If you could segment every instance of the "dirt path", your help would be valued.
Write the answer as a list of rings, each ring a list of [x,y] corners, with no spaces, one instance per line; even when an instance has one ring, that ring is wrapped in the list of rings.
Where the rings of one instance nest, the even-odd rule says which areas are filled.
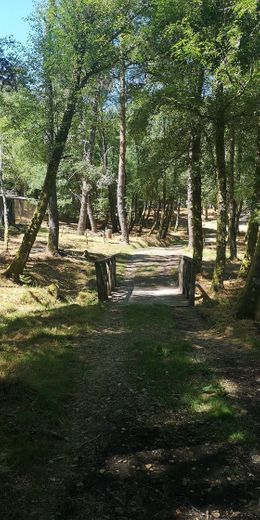
[[[147,305],[139,305],[131,296],[136,287],[164,285],[173,272],[168,250],[143,252],[143,257],[133,256],[126,270],[124,286],[117,293],[113,302],[106,305],[104,315],[94,334],[82,341],[82,376],[78,394],[72,413],[71,451],[66,473],[57,484],[60,490],[59,505],[52,517],[43,513],[41,519],[90,520],[210,519],[260,519],[259,497],[260,487],[259,473],[260,457],[256,441],[259,434],[259,419],[256,415],[259,398],[259,364],[243,348],[209,330],[194,308],[171,308],[170,304],[157,306],[156,296],[151,297]]]

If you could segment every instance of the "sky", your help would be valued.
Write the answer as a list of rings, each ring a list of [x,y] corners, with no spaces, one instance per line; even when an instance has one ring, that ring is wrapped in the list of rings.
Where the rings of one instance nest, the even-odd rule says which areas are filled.
[[[12,35],[18,41],[24,44],[29,33],[29,27],[28,22],[22,19],[26,17],[32,12],[33,4],[33,0],[0,0],[0,37],[3,37]]]

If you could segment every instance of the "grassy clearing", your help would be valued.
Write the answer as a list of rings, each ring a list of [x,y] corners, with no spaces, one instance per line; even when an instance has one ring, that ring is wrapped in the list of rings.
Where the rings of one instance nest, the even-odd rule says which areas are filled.
[[[18,313],[12,318],[7,318],[1,327],[0,390],[2,395],[0,404],[2,421],[0,427],[1,459],[3,465],[11,471],[17,470],[35,472],[42,471],[45,464],[55,453],[57,449],[57,442],[64,442],[69,429],[68,407],[77,383],[77,371],[79,359],[79,337],[93,332],[94,326],[101,314],[101,309],[97,304],[88,307],[75,304],[68,306],[61,306],[44,311],[27,314]]]
[[[43,481],[55,479],[56,466],[66,460],[68,445],[73,444],[70,430],[73,401],[77,389],[81,367],[81,345],[83,337],[86,344],[88,335],[94,336],[97,328],[101,331],[104,309],[97,303],[93,256],[118,254],[118,276],[122,279],[128,255],[138,247],[159,244],[154,240],[134,238],[129,247],[122,244],[116,236],[111,242],[104,243],[102,236],[88,236],[88,244],[85,237],[78,237],[72,227],[64,226],[61,233],[61,247],[64,251],[64,257],[53,259],[46,255],[46,228],[41,231],[26,271],[26,285],[18,287],[5,280],[1,281],[0,348],[0,406],[2,419],[0,426],[0,476],[7,509],[14,481],[18,497],[29,493],[35,498]],[[246,415],[232,403],[223,383],[196,356],[192,345],[176,331],[171,309],[164,306],[152,306],[132,305],[125,307],[124,316],[125,328],[128,332],[126,348],[129,355],[129,383],[140,394],[148,395],[148,400],[153,409],[143,417],[148,427],[157,424],[174,424],[177,414],[185,424],[194,423],[194,443],[197,435],[203,442],[240,443],[256,444]],[[245,338],[245,348],[252,349],[254,356],[259,356],[259,342],[255,332],[255,326],[249,327],[233,321],[231,315],[232,303],[238,287],[231,281],[227,281],[225,297],[212,300],[211,305],[200,305],[201,313],[228,337],[233,340]],[[208,291],[212,266],[212,250],[208,256],[206,251],[203,285]],[[149,270],[140,268],[136,275],[153,277],[157,266],[151,265]],[[21,237],[14,235],[12,239],[13,248],[17,247]],[[91,255],[88,259],[81,258],[86,248]],[[50,290],[51,284],[58,288],[57,292]],[[228,273],[234,278],[233,265]]]
[[[78,237],[74,232],[62,230],[61,244],[66,256],[51,259],[45,252],[46,236],[46,228],[40,233],[26,270],[23,286],[17,286],[5,279],[1,279],[0,348],[0,409],[1,413],[0,434],[0,479],[3,478],[2,497],[7,507],[13,481],[18,479],[20,483],[16,489],[18,501],[20,494],[36,494],[41,481],[54,478],[58,459],[65,460],[71,433],[71,409],[80,378],[81,364],[81,342],[91,334],[95,334],[95,330],[103,314],[103,308],[97,301],[95,274],[93,258],[82,259],[82,254],[86,249],[86,237]],[[127,256],[133,247],[127,247],[117,241],[113,243],[104,243],[102,237],[96,236],[89,241],[88,250],[96,256],[114,254],[118,253],[118,278],[122,277]],[[16,233],[10,241],[14,251],[20,239]],[[8,261],[9,257],[2,259]]]

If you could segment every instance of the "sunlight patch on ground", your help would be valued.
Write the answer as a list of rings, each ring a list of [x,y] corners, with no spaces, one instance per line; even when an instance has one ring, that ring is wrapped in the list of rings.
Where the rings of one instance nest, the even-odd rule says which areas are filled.
[[[229,379],[220,379],[219,382],[220,386],[223,388],[226,393],[232,396],[236,396],[238,392],[238,385],[233,381]]]

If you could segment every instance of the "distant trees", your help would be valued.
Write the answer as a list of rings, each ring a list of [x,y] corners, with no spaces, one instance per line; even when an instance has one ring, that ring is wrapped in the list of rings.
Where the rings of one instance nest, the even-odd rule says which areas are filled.
[[[231,259],[237,259],[237,239],[240,212],[249,207],[251,216],[247,237],[247,252],[240,272],[246,276],[256,247],[258,228],[256,217],[259,202],[258,171],[254,164],[256,136],[255,112],[257,107],[259,80],[256,73],[259,51],[256,28],[258,12],[255,0],[194,1],[160,0],[148,3],[139,0],[110,2],[90,0],[66,1],[49,0],[37,7],[34,23],[33,53],[27,60],[27,70],[12,50],[13,43],[0,41],[0,79],[0,131],[10,143],[5,161],[6,181],[21,191],[33,193],[42,188],[35,214],[15,258],[5,273],[17,281],[22,272],[45,213],[49,207],[49,228],[48,249],[53,254],[57,254],[59,235],[59,209],[78,219],[78,232],[83,235],[87,225],[96,233],[98,220],[103,227],[110,223],[115,231],[120,230],[124,241],[128,243],[130,230],[136,229],[139,234],[149,223],[149,234],[156,233],[162,239],[166,238],[170,229],[178,224],[180,206],[187,205],[189,226],[189,243],[199,274],[202,270],[203,243],[202,208],[207,212],[209,203],[217,208],[216,259],[212,282],[213,291],[223,288],[228,243]],[[15,70],[20,73],[19,89]],[[44,177],[44,167],[47,163],[47,171]]]
[[[56,178],[61,159],[63,154],[80,93],[92,77],[100,73],[110,67],[116,58],[116,50],[113,44],[115,38],[120,31],[120,24],[124,23],[121,16],[129,12],[119,5],[112,6],[106,2],[96,4],[92,2],[76,2],[72,1],[69,7],[66,2],[59,3],[59,17],[56,17],[56,48],[58,52],[58,59],[60,50],[66,48],[65,58],[68,69],[67,75],[68,83],[68,90],[66,106],[56,135],[52,152],[49,158],[45,180],[37,207],[31,223],[25,233],[20,247],[14,259],[5,272],[5,277],[10,277],[17,281],[22,274],[32,247],[44,217],[51,194],[53,183]],[[116,13],[120,7],[122,8],[118,18]],[[115,27],[118,19],[119,25]]]

